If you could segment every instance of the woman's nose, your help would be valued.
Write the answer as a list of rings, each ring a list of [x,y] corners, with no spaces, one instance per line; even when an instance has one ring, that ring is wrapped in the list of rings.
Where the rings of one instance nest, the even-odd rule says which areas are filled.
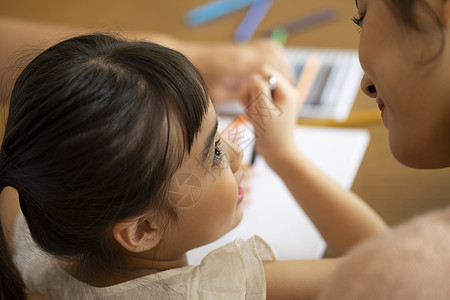
[[[375,86],[370,78],[365,74],[364,75],[361,81],[361,90],[368,96],[372,98],[376,98],[377,96],[377,91]]]

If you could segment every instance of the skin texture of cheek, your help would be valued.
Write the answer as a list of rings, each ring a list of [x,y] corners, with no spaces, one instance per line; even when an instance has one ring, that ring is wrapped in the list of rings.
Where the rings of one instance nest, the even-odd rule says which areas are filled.
[[[233,226],[236,220],[236,213],[238,193],[238,184],[231,171],[227,171],[226,173],[221,174],[214,186],[212,186],[210,192],[207,194],[211,197],[215,198],[214,201],[211,201],[210,210],[214,212],[215,217],[222,225],[224,230],[229,231],[231,226]]]
[[[442,88],[442,84],[440,89],[435,86],[438,77],[439,69],[434,67],[431,63],[427,65],[421,65],[411,70],[403,76],[404,80],[402,84],[389,94],[390,98],[386,99],[386,106],[384,117],[387,121],[387,127],[389,131],[391,149],[395,157],[402,163],[410,167],[419,168],[427,168],[442,167],[446,165],[439,165],[438,161],[445,161],[450,149],[448,145],[449,132],[449,126],[444,125],[448,120],[443,103],[448,100],[445,96],[439,93]],[[427,77],[427,81],[423,80]]]
[[[191,207],[180,209],[178,213],[179,217],[179,229],[185,237],[189,236],[190,243],[189,247],[195,247],[203,245],[218,239],[238,224],[242,217],[242,211],[241,207],[236,207],[237,203],[238,189],[235,179],[232,173],[229,171],[216,176],[213,183],[213,178],[206,178],[202,183],[202,193],[201,197],[195,205]]]

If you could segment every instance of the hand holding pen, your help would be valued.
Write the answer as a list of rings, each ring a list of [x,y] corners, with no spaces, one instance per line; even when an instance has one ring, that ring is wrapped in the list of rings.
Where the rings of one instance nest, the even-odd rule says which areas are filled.
[[[295,150],[293,134],[296,124],[299,94],[296,88],[278,72],[269,66],[264,66],[260,72],[253,74],[248,84],[244,87],[241,99],[246,108],[246,113],[253,126],[256,137],[256,151],[263,156],[269,164],[287,151],[291,151]],[[270,88],[272,82],[272,92]]]
[[[269,76],[267,80],[269,84],[269,87],[272,99],[273,101],[273,95],[277,85],[277,80],[275,76],[271,75],[272,76]],[[256,143],[254,143],[253,147],[252,154],[250,162],[250,166],[252,166],[255,162],[257,154],[256,149]]]

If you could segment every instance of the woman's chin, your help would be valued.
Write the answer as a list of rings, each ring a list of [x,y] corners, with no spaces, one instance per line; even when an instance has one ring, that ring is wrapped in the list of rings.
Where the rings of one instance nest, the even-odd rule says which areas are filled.
[[[441,160],[435,155],[430,155],[428,151],[421,150],[416,147],[418,146],[410,145],[402,145],[390,144],[391,153],[398,162],[410,168],[419,169],[436,169],[448,167],[448,164],[443,164]]]

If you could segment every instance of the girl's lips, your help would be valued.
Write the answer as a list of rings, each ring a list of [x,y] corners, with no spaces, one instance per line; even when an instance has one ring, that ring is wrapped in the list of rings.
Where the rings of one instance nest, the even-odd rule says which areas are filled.
[[[238,204],[242,202],[244,196],[244,192],[241,186],[238,186],[238,197],[237,202]]]

